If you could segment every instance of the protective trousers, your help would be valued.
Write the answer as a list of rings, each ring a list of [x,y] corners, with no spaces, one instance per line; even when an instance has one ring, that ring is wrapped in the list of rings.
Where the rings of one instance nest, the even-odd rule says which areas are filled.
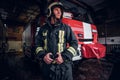
[[[49,65],[44,63],[42,66],[43,74],[43,79],[46,80],[73,80],[72,73],[72,65],[69,63],[64,63],[59,65],[57,64],[51,64]]]

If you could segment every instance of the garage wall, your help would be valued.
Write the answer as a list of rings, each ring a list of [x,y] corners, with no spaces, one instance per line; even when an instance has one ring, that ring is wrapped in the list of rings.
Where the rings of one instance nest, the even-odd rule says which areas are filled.
[[[12,50],[10,49],[17,51],[22,51],[22,42],[20,41],[8,41],[9,46],[9,50]]]
[[[9,46],[8,50],[10,53],[11,49],[12,51],[16,51],[21,52],[22,50],[22,36],[23,30],[23,26],[18,26],[14,27],[8,27],[7,34],[8,32],[8,48]]]
[[[117,22],[106,23],[99,25],[97,25],[98,33],[99,37],[116,37],[120,36],[120,22],[119,24],[120,21],[115,21]]]
[[[109,37],[105,38],[99,38],[98,41],[103,44],[120,44],[120,37]]]
[[[31,30],[31,24],[28,24],[26,27],[26,28],[23,33],[22,36],[22,43],[26,43],[27,46],[31,46],[32,39]]]
[[[107,51],[105,52],[110,53],[112,53],[112,51],[118,48],[120,48],[120,19],[110,19],[112,20],[107,20],[109,21],[105,23],[97,26],[98,32],[99,37],[98,35],[99,38],[98,41],[103,44],[105,44]]]

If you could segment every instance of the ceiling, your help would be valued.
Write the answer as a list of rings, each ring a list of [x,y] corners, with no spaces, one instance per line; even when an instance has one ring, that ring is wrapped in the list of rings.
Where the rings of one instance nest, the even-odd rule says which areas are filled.
[[[119,1],[117,0],[1,0],[0,3],[0,17],[6,24],[13,25],[24,25],[29,22],[32,21],[36,21],[41,16],[45,16],[46,11],[47,7],[48,4],[54,1],[61,1],[64,5],[66,10],[73,12],[76,17],[76,19],[79,15],[83,15],[89,12],[91,15],[93,20],[96,24],[100,24],[104,22],[106,20],[120,17],[120,10],[118,8],[120,7],[119,5]]]

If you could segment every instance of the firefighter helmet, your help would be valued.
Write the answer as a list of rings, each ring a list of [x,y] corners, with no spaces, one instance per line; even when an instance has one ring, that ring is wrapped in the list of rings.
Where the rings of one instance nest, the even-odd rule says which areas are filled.
[[[62,15],[63,13],[63,4],[60,2],[54,2],[48,6],[47,17],[50,17],[52,14],[52,10],[55,9],[53,8],[57,6],[61,8]]]

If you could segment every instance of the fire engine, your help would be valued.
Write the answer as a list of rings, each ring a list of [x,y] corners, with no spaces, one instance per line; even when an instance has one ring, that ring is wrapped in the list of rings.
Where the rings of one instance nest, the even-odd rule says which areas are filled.
[[[97,58],[99,59],[105,57],[105,53],[106,49],[104,45],[100,44],[98,41],[98,36],[97,29],[95,25],[84,22],[71,19],[65,18],[63,18],[62,22],[70,26],[75,34],[76,37],[78,41],[78,53],[74,58],[73,56],[73,61],[81,59],[82,57],[85,58]]]

